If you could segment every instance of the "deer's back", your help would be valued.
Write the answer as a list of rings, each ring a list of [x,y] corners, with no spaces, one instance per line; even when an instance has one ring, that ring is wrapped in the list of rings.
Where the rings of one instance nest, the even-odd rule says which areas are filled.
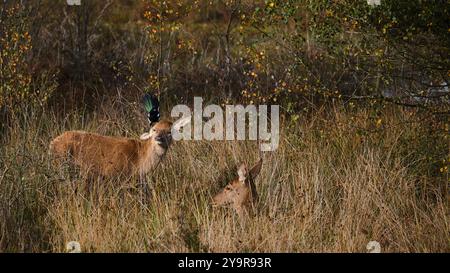
[[[70,156],[75,164],[80,166],[86,171],[108,176],[114,175],[119,173],[132,174],[135,170],[138,160],[139,147],[140,143],[134,139],[114,137],[105,136],[81,131],[67,131],[54,139],[50,145],[52,152],[58,157]]]

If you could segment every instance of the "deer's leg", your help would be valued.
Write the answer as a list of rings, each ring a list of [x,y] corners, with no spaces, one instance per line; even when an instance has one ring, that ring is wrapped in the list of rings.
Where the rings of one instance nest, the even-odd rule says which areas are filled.
[[[84,190],[87,196],[89,196],[92,191],[93,183],[93,179],[90,175],[84,174],[83,173],[81,177],[84,179],[85,183],[85,190]]]
[[[140,174],[139,177],[139,184],[142,190],[141,192],[143,201],[149,197],[149,193],[148,182],[145,174]]]

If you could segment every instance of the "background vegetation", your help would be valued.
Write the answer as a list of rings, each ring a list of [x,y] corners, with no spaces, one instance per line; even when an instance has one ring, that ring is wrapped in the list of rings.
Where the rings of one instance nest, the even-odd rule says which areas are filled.
[[[82,1],[81,6],[70,6],[64,1],[8,1],[0,3],[0,252],[63,252],[68,241],[80,241],[83,251],[158,251],[317,252],[364,251],[368,241],[379,240],[383,251],[404,252],[449,252],[449,215],[448,169],[450,160],[448,132],[450,60],[450,5],[448,1],[408,1],[382,0],[380,5],[368,5],[366,1],[305,1],[218,1],[171,0],[167,1]],[[220,177],[232,176],[239,162],[251,164],[257,160],[258,150],[255,142],[179,142],[173,146],[161,167],[147,177],[154,190],[151,199],[143,202],[135,181],[99,181],[96,192],[89,194],[83,190],[84,178],[71,168],[55,168],[48,153],[48,141],[65,130],[80,129],[111,135],[136,137],[148,128],[139,99],[145,91],[159,95],[165,117],[176,103],[192,104],[194,95],[203,96],[208,103],[281,104],[281,146],[274,152],[266,153],[263,168],[256,184],[260,195],[257,217],[242,222],[230,210],[210,208],[210,199],[227,181]]]

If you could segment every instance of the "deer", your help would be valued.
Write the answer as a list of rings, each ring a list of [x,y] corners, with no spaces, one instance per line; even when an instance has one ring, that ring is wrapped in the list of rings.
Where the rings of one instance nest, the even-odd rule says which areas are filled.
[[[144,97],[144,104],[150,124],[150,131],[142,134],[139,139],[107,136],[83,131],[67,131],[58,136],[51,141],[49,147],[50,152],[58,159],[66,158],[80,168],[81,172],[90,176],[95,175],[106,177],[113,177],[121,175],[125,175],[130,176],[139,175],[139,181],[142,183],[145,179],[146,174],[151,170],[155,169],[164,157],[172,142],[171,129],[173,128],[177,130],[191,121],[189,116],[178,120],[174,123],[168,120],[159,120],[159,103],[155,96],[147,94]]]
[[[241,219],[245,215],[249,215],[250,212],[254,211],[258,196],[254,182],[261,170],[262,164],[262,158],[260,158],[258,162],[249,170],[246,164],[241,164],[237,171],[237,177],[230,182],[218,193],[213,198],[212,203],[213,207],[218,207],[231,206]]]

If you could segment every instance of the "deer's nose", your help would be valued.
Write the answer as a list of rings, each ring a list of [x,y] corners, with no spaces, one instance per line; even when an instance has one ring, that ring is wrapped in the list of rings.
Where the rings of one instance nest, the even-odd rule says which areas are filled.
[[[218,203],[217,197],[213,197],[211,203],[212,206],[214,207],[218,207],[219,205],[219,201]]]
[[[213,200],[211,203],[212,207],[215,208],[222,207],[224,204],[221,202],[217,200]]]
[[[165,142],[171,139],[170,138],[170,137],[166,135],[158,135],[160,136],[156,136],[155,139],[157,141],[161,142]]]

